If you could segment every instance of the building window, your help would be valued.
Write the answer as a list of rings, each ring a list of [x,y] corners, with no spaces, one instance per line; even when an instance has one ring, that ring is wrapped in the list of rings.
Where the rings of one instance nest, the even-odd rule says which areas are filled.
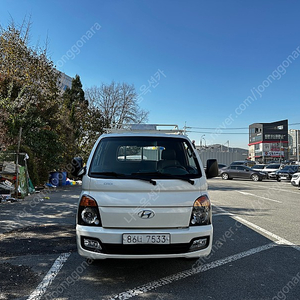
[[[261,144],[255,144],[254,146],[255,150],[261,150]]]
[[[284,135],[276,134],[265,134],[265,140],[282,140],[284,139]]]
[[[257,142],[262,141],[262,138],[260,133],[259,135],[250,137],[250,142]]]
[[[262,128],[252,127],[251,129],[250,127],[250,132],[251,134],[260,133],[262,132]]]

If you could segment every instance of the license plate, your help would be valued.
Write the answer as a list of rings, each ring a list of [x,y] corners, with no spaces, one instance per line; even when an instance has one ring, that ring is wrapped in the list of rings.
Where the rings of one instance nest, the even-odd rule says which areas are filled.
[[[170,244],[170,235],[168,234],[123,234],[123,244]]]
[[[287,177],[286,176],[282,176],[281,179],[287,179]]]

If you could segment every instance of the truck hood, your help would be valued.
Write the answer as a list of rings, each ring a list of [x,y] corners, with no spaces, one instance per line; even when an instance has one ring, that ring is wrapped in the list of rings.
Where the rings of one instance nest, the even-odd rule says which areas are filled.
[[[207,184],[205,179],[199,178],[193,179],[194,185],[186,181],[176,179],[155,179],[156,185],[151,184],[150,182],[134,179],[112,179],[86,178],[82,184],[82,192],[92,196],[97,202],[99,207],[111,206],[118,207],[123,206],[134,207],[144,205],[146,204],[152,206],[192,206],[197,197],[201,196],[201,191],[207,191]]]
[[[186,181],[178,180],[155,180],[157,185],[153,185],[149,182],[139,180],[125,179],[121,180],[101,179],[90,179],[83,183],[83,189],[82,193],[88,194],[96,200],[98,204],[102,226],[106,228],[177,228],[188,227],[194,202],[201,195],[201,191],[207,191],[207,183],[200,184],[206,180],[195,179],[195,184],[193,185]]]

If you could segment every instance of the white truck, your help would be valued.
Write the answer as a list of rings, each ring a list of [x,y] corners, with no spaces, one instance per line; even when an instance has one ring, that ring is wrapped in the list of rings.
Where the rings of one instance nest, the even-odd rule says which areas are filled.
[[[179,257],[192,258],[209,255],[212,245],[213,234],[212,215],[212,208],[208,193],[207,178],[218,176],[218,166],[216,160],[207,160],[205,171],[197,151],[189,139],[177,125],[130,124],[116,130],[111,130],[106,134],[101,135],[95,144],[84,167],[81,158],[73,158],[73,175],[82,177],[82,191],[79,199],[76,230],[78,254],[88,258],[97,259],[114,258],[118,259],[157,258],[175,258]]]

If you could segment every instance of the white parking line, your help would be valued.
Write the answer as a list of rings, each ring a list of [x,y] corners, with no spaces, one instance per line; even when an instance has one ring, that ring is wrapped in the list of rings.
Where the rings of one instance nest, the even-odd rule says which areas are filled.
[[[274,188],[270,187],[272,188],[268,188],[270,189],[279,191],[283,192],[288,193],[298,194],[299,196],[299,192],[295,190],[296,191],[292,191],[288,189],[284,189]]]
[[[265,235],[266,235],[275,240],[276,243],[281,244],[288,245],[299,251],[300,251],[300,246],[298,246],[291,242],[261,227],[238,216],[229,212],[222,208],[215,205],[214,206],[215,208],[223,212],[224,213],[230,214],[231,217],[243,224],[249,227],[250,227],[256,231]]]
[[[279,203],[283,203],[280,201],[268,198],[261,196],[260,196],[246,192],[238,191],[236,191],[244,195],[255,196],[253,197],[259,198],[270,201]]]
[[[279,245],[288,245],[299,251],[300,251],[300,247],[284,239],[279,236],[268,231],[255,224],[244,219],[225,210],[220,207],[214,205],[215,208],[223,213],[217,215],[228,215],[243,224],[252,228],[258,232],[266,235],[273,238],[275,241],[269,244],[248,250],[213,262],[209,263],[184,271],[150,282],[139,287],[131,289],[125,292],[123,292],[109,298],[110,300],[117,299],[123,300],[131,298],[140,295],[157,288],[163,286],[167,285],[179,280],[217,267],[222,266],[228,263],[233,262],[245,257],[258,253],[262,251],[267,250]]]
[[[110,300],[117,299],[123,300],[127,299],[143,294],[159,287],[167,285],[184,278],[210,270],[238,260],[252,255],[272,248],[279,245],[275,243],[271,243],[266,245],[251,249],[216,261],[195,267],[195,268],[190,269],[156,280],[143,285],[136,288],[131,289],[125,292],[120,293],[109,298]]]
[[[258,232],[268,236],[275,240],[274,242],[245,251],[213,262],[198,266],[193,265],[193,268],[150,282],[143,285],[118,294],[109,298],[110,300],[117,299],[121,299],[123,300],[131,298],[135,296],[143,294],[159,287],[167,285],[184,278],[207,271],[255,254],[272,248],[281,245],[288,245],[299,251],[300,251],[300,247],[279,236],[268,231],[261,227],[238,216],[229,212],[218,206],[214,205],[216,209],[223,212],[215,215],[228,215],[243,224],[253,229]],[[34,291],[26,300],[39,300],[45,294],[46,290],[55,278],[64,264],[72,253],[63,253],[57,258],[48,272],[42,281]]]
[[[60,270],[71,254],[70,252],[68,253],[64,253],[59,256],[55,261],[50,269],[42,281],[34,291],[27,299],[28,300],[39,300],[45,293],[47,288],[52,282],[59,272]]]

